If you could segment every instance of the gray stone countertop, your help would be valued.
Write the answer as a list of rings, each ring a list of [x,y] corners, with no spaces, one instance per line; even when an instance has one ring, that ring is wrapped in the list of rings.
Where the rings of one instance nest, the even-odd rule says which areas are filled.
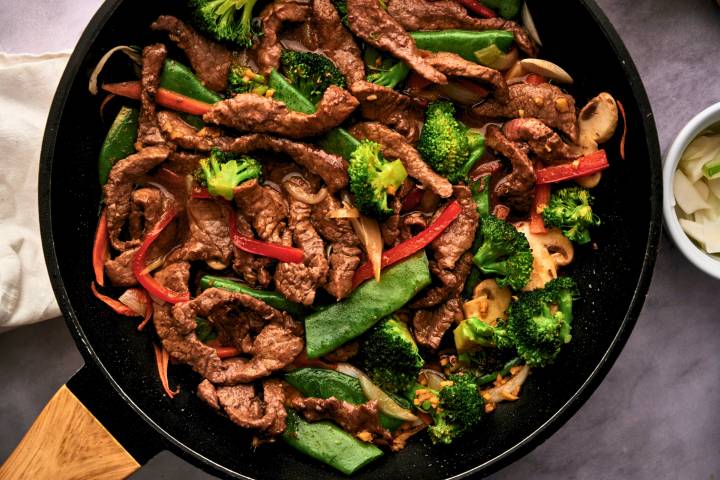
[[[664,235],[652,283],[642,314],[624,350],[609,374],[588,402],[552,437],[528,455],[494,475],[492,479],[529,478],[542,479],[573,478],[604,479],[713,479],[720,476],[720,317],[717,305],[720,283],[688,264],[668,238]],[[625,42],[641,74],[655,114],[662,150],[666,150],[677,132],[696,112],[720,100],[720,11],[713,0],[597,0]],[[0,459],[7,457],[52,394],[81,366],[82,360],[61,318],[0,335],[0,444]],[[24,0],[0,0],[0,52],[38,52],[72,48],[100,2],[96,0]],[[140,479],[174,478],[197,479],[210,477],[166,451],[152,460],[133,477]]]

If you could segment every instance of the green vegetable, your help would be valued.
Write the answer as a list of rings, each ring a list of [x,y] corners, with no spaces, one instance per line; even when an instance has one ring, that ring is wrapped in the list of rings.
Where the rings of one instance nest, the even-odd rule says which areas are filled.
[[[207,88],[195,75],[188,67],[172,59],[167,59],[164,63],[159,82],[160,87],[179,93],[187,97],[211,104],[221,101],[222,97]]]
[[[315,105],[289,82],[288,79],[273,69],[268,78],[268,86],[274,91],[273,98],[281,101],[285,103],[288,109],[307,114],[313,114],[316,110]]]
[[[482,243],[473,257],[473,262],[483,273],[496,276],[496,282],[501,287],[508,286],[515,290],[520,290],[528,281],[532,272],[533,258],[529,244],[524,234],[518,231],[510,224],[491,215],[482,217],[479,234],[482,239]]]
[[[702,168],[703,174],[707,179],[715,179],[720,177],[720,152],[714,159],[704,164]]]
[[[512,343],[508,338],[507,331],[504,324],[500,322],[494,327],[475,317],[471,317],[460,322],[453,332],[456,348],[459,353],[464,353],[480,347],[487,347],[508,348],[512,347]]]
[[[544,366],[552,362],[560,351],[560,347],[571,340],[572,302],[579,296],[575,282],[570,277],[561,277],[551,281],[542,289],[532,291],[524,294],[515,302],[511,303],[508,312],[508,318],[506,328],[508,338],[516,348],[519,355],[529,366]]]
[[[373,47],[366,46],[363,56],[368,72],[367,81],[389,88],[394,89],[406,79],[410,72],[410,68],[403,62],[381,52]]]
[[[299,414],[289,409],[287,413],[287,425],[282,437],[284,441],[294,448],[303,453],[334,468],[347,475],[352,474],[364,466],[382,456],[383,452],[373,444],[360,441],[334,424],[327,421],[323,421],[310,423],[301,418]]]
[[[513,19],[518,15],[522,6],[523,0],[480,0],[482,4],[495,10],[500,14],[500,16],[506,19]]]
[[[230,291],[246,294],[263,301],[269,305],[279,310],[284,311],[296,317],[303,317],[307,311],[302,306],[288,300],[283,296],[275,292],[257,290],[249,287],[241,283],[225,278],[209,275],[205,275],[201,277],[199,285],[201,290],[212,288],[219,288]]]
[[[285,375],[285,380],[302,394],[307,397],[325,398],[334,397],[339,400],[358,405],[368,402],[358,379],[333,370],[314,368],[301,368]],[[399,427],[404,421],[386,415],[380,411],[380,422],[382,426],[392,431]]]
[[[481,376],[476,379],[476,383],[479,387],[493,382],[497,379],[498,375],[499,376],[503,377],[508,375],[513,367],[517,366],[522,364],[522,359],[519,357],[515,357],[504,364],[500,370]]]
[[[469,129],[455,118],[455,107],[450,101],[439,101],[432,104],[427,108],[425,122],[417,146],[418,151],[433,169],[453,182],[466,180],[471,169],[484,152],[484,136]]]
[[[390,162],[385,160],[381,152],[381,147],[378,143],[367,140],[363,140],[350,156],[348,171],[350,182],[350,189],[354,196],[356,205],[363,214],[374,217],[384,218],[392,214],[393,210],[388,206],[388,194],[393,195],[402,184],[407,176],[405,168],[399,159]]]
[[[195,320],[197,325],[195,329],[195,333],[197,337],[201,342],[206,343],[209,341],[214,340],[218,336],[217,332],[213,326],[208,320],[196,316]]]
[[[290,50],[283,50],[280,60],[283,74],[287,77],[291,84],[309,100],[315,105],[321,99],[326,89],[332,84],[344,88],[346,84],[345,78],[332,61],[323,55],[311,52],[302,52]]]
[[[253,93],[259,95],[265,95],[269,88],[267,79],[262,75],[257,73],[250,68],[240,64],[232,64],[228,71],[227,92],[229,96],[245,93]]]
[[[438,31],[424,31],[412,32],[411,34],[418,48],[435,52],[445,51],[455,53],[472,62],[477,62],[476,52],[494,44],[503,52],[507,52],[514,43],[514,36],[511,32],[498,30],[475,31],[461,30],[442,30]]]
[[[331,0],[336,9],[341,19],[341,21],[344,26],[349,28],[348,16],[347,9],[347,0]]]
[[[360,145],[360,141],[353,136],[346,130],[340,127],[338,127],[329,132],[321,139],[319,143],[322,149],[330,153],[333,153],[339,155],[345,159],[350,160],[353,151]]]
[[[349,297],[324,309],[308,315],[305,320],[307,354],[309,358],[318,358],[336,349],[340,346],[365,332],[381,319],[393,313],[404,305],[421,290],[431,283],[428,261],[423,251],[398,264],[384,270],[380,282],[368,281],[356,288]]]
[[[543,219],[546,226],[559,227],[567,238],[580,244],[587,244],[591,239],[588,227],[600,225],[601,221],[598,216],[593,213],[591,205],[594,199],[589,191],[578,186],[563,188],[552,193],[551,199],[543,212]]]
[[[233,200],[233,189],[243,182],[250,179],[257,178],[262,174],[262,168],[259,162],[251,157],[247,156],[239,156],[223,152],[214,147],[210,154],[210,157],[200,160],[200,170],[196,175],[202,183],[206,185],[210,194],[222,197],[228,200]]]
[[[470,184],[471,192],[481,218],[490,215],[490,175],[486,175],[475,181]],[[472,299],[474,288],[482,279],[482,272],[473,264],[470,272],[466,280],[463,290],[463,296],[467,299]],[[471,248],[472,251],[477,251],[482,243],[482,236],[480,230],[478,230]]]
[[[416,382],[419,372],[424,365],[424,361],[420,354],[417,346],[405,323],[392,316],[373,327],[363,342],[359,354],[359,363],[362,368],[370,377],[376,385],[384,390],[395,393],[404,393]]]
[[[505,62],[507,54],[502,51],[494,44],[489,46],[475,52],[475,56],[476,62],[488,67],[499,70]]]
[[[232,42],[244,48],[252,47],[253,35],[252,27],[253,9],[258,0],[190,0],[189,5],[193,11],[195,23],[203,30],[213,36],[216,40]]]
[[[477,378],[468,372],[464,374],[451,375],[447,378],[453,383],[436,391],[426,388],[424,389],[437,395],[439,402],[437,409],[429,408],[429,412],[433,418],[434,424],[428,427],[428,432],[433,443],[450,444],[476,427],[480,422],[484,413],[484,401],[478,390]]]
[[[111,125],[102,145],[98,161],[99,184],[104,185],[107,181],[111,169],[116,162],[130,155],[135,152],[134,144],[137,138],[138,126],[138,117],[139,113],[138,109],[129,107],[122,107]]]

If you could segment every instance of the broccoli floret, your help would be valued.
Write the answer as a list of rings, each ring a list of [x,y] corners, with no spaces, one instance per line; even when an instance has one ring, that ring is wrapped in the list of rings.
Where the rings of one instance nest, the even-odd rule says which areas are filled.
[[[280,60],[283,72],[293,86],[312,102],[317,103],[321,98],[326,89],[331,85],[336,85],[344,88],[346,84],[345,78],[332,61],[323,55],[315,53],[284,50]]]
[[[513,344],[509,337],[505,324],[499,320],[496,326],[492,326],[475,317],[472,317],[461,322],[453,331],[456,348],[459,353],[465,353],[469,351],[475,350],[479,347],[495,347],[503,349],[508,348],[512,348]]]
[[[392,89],[394,89],[406,79],[411,69],[403,62],[398,62],[388,69],[370,74],[367,77],[367,81]]]
[[[591,239],[588,227],[600,225],[601,221],[598,216],[593,213],[591,205],[594,199],[588,190],[575,186],[559,189],[552,194],[550,201],[543,211],[543,220],[546,225],[560,228],[567,238],[580,244],[587,244]]]
[[[520,290],[528,282],[533,266],[533,257],[529,244],[525,235],[517,230],[510,224],[490,215],[482,217],[479,232],[482,241],[473,258],[473,262],[483,273],[497,276],[496,281],[500,287],[508,286],[514,290]]]
[[[578,293],[575,282],[570,277],[563,277],[549,281],[543,289],[535,290],[522,295],[516,302],[511,303],[508,312],[508,318],[506,328],[508,337],[516,348],[519,355],[531,366],[544,366],[552,362],[560,351],[560,347],[571,340],[572,304]]]
[[[360,352],[359,363],[376,384],[384,390],[395,393],[405,393],[417,380],[418,374],[424,363],[417,346],[405,323],[394,317],[390,317],[377,325],[373,328],[363,342]]]
[[[251,47],[253,41],[252,20],[253,16],[252,11],[257,0],[190,0],[189,4],[194,11],[195,22],[204,31],[214,36],[216,40],[233,42],[244,48]]]
[[[454,117],[456,107],[449,101],[439,101],[431,104],[427,109],[425,122],[418,142],[417,149],[434,170],[454,182],[466,180],[472,167],[484,152],[484,136],[471,130]]]
[[[421,399],[428,396],[436,395],[437,401],[430,400],[431,406],[434,402],[437,407],[430,407],[429,412],[433,418],[434,424],[428,427],[428,432],[433,443],[451,444],[454,440],[464,435],[478,425],[484,413],[484,401],[478,390],[475,376],[468,373],[449,375],[447,384],[441,388],[438,392],[428,389],[419,388],[416,392],[416,399]]]
[[[251,157],[247,156],[236,156],[222,152],[216,148],[211,151],[210,157],[200,160],[200,167],[195,177],[203,184],[206,185],[210,194],[222,197],[228,200],[233,200],[233,189],[243,182],[250,179],[257,178],[261,175],[262,169],[260,163]]]
[[[267,79],[262,75],[255,72],[250,68],[239,64],[233,64],[230,68],[228,72],[227,91],[229,96],[244,93],[254,93],[260,95],[264,95],[268,90]]]
[[[354,194],[356,206],[366,215],[375,217],[384,218],[392,214],[392,210],[388,206],[388,194],[393,195],[407,177],[407,173],[401,161],[397,160],[390,162],[383,158],[380,145],[368,140],[364,140],[355,148],[350,157],[348,172],[350,180],[350,190]]]

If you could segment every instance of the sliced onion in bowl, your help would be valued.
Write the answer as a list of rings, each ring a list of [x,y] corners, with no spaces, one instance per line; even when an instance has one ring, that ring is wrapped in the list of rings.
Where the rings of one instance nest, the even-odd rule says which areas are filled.
[[[339,372],[347,375],[359,380],[364,393],[368,399],[377,401],[380,410],[387,415],[402,420],[412,422],[419,420],[418,417],[408,410],[403,408],[399,405],[386,393],[374,384],[367,375],[355,367],[347,363],[338,363],[336,370]]]
[[[140,53],[136,47],[133,47],[124,45],[120,45],[111,49],[103,55],[93,70],[88,85],[89,92],[93,95],[97,95],[98,91],[98,87],[97,83],[98,77],[107,62],[113,54],[119,51],[124,53],[126,55],[135,63],[139,65],[142,63],[142,58]]]

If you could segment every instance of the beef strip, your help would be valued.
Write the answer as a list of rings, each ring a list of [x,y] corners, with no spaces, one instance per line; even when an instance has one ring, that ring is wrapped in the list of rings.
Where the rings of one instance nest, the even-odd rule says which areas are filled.
[[[500,117],[505,118],[532,117],[540,120],[549,127],[556,128],[566,135],[572,142],[576,142],[578,129],[575,102],[572,96],[563,92],[557,87],[548,83],[537,85],[531,85],[523,82],[509,86],[509,101],[505,102],[498,99],[491,99],[472,107],[472,116],[493,119]]]
[[[261,185],[256,178],[244,182],[234,189],[234,199],[243,214],[249,219],[260,239],[282,244],[285,236],[286,220],[288,213],[288,206],[282,194],[273,188]]]
[[[167,32],[171,40],[176,43],[184,52],[188,58],[194,71],[199,78],[209,89],[217,91],[224,91],[226,87],[229,68],[232,60],[232,53],[220,44],[205,38],[188,25],[174,16],[163,15],[150,25],[152,29]]]
[[[389,205],[393,212],[388,218],[383,221],[380,225],[383,242],[387,247],[394,247],[398,242],[400,231],[400,214],[402,206],[402,202],[396,197],[392,197]]]
[[[294,397],[290,402],[290,407],[301,411],[307,421],[313,422],[325,419],[332,420],[345,430],[353,435],[363,432],[370,432],[375,438],[375,442],[388,445],[392,439],[391,433],[380,425],[379,416],[379,408],[376,400],[369,401],[363,404],[356,405],[330,397],[326,399]]]
[[[346,362],[357,355],[359,353],[360,345],[359,341],[352,341],[345,344],[333,351],[323,357],[323,360],[332,363],[342,362]]]
[[[348,183],[347,163],[342,157],[327,152],[313,145],[294,141],[263,134],[249,134],[234,138],[220,135],[208,128],[199,131],[182,120],[177,114],[170,112],[160,112],[159,116],[161,127],[170,140],[183,148],[207,152],[214,147],[226,152],[245,154],[259,150],[265,150],[289,155],[298,164],[314,174],[322,178],[330,191],[334,192],[346,187]]]
[[[520,142],[527,142],[531,150],[546,164],[552,165],[566,163],[570,162],[578,158],[578,154],[574,153],[571,147],[563,141],[557,133],[552,130],[541,121],[534,118],[519,118],[508,121],[504,124],[502,130],[503,134],[511,141]]]
[[[215,384],[230,385],[249,382],[265,377],[290,364],[303,348],[302,327],[294,322],[290,316],[271,307],[259,300],[244,294],[210,287],[191,301],[177,304],[172,307],[171,317],[166,309],[156,309],[154,320],[156,328],[165,348],[173,358],[188,364],[197,372]],[[215,349],[201,343],[193,332],[196,326],[195,317],[213,318],[217,314],[228,311],[230,305],[239,310],[246,310],[247,314],[235,316],[239,321],[263,321],[267,322],[260,332],[251,343],[243,344],[243,351],[253,357],[248,359],[237,357],[223,361],[219,358]]]
[[[419,137],[424,120],[424,116],[422,111],[413,99],[406,95],[389,88],[362,80],[354,83],[350,86],[351,93],[359,100],[361,113],[364,119],[380,122],[398,131],[408,143],[415,143]]]
[[[290,300],[305,305],[311,305],[314,301],[317,286],[325,283],[329,268],[325,253],[325,247],[322,239],[311,223],[311,206],[290,196],[289,226],[292,233],[293,243],[304,251],[304,263],[279,263],[275,273],[275,282],[276,290]],[[286,181],[293,184],[298,189],[310,194],[314,193],[308,183],[300,177],[292,177]]]
[[[442,269],[437,266],[437,262],[431,262],[430,266],[432,273],[440,279],[441,284],[431,287],[424,292],[421,297],[413,302],[410,307],[414,309],[424,309],[436,306],[451,297],[457,297],[464,287],[467,278],[473,266],[472,260],[473,256],[472,252],[467,251],[456,264],[455,268],[451,270]]]
[[[189,261],[203,260],[207,262],[214,261],[226,266],[229,264],[232,248],[228,223],[227,209],[217,201],[210,199],[194,199],[190,198],[187,203],[186,209],[189,228],[186,239],[182,245],[168,256],[167,261],[172,262],[184,260]]]
[[[312,224],[321,236],[330,242],[330,247],[328,280],[324,287],[329,293],[339,300],[346,297],[352,290],[352,278],[361,260],[362,252],[359,247],[360,242],[352,227],[349,220],[328,218],[328,213],[341,207],[340,202],[329,194],[325,199],[313,207],[311,217]]]
[[[425,163],[417,150],[406,142],[400,134],[377,122],[368,122],[354,125],[349,131],[359,139],[368,139],[381,144],[384,156],[391,159],[400,159],[409,175],[417,180],[426,188],[432,191],[441,197],[447,198],[452,195],[452,184],[445,178],[437,174]]]
[[[109,174],[107,183],[103,187],[107,218],[107,229],[110,242],[113,247],[121,252],[139,245],[141,239],[135,239],[128,241],[124,241],[119,238],[122,228],[131,211],[131,195],[135,182],[143,175],[162,162],[168,157],[170,151],[165,145],[146,148],[119,161],[114,165]]]
[[[416,48],[414,40],[392,16],[375,0],[347,0],[348,19],[350,30],[357,36],[367,43],[381,50],[386,51],[404,62],[424,78],[434,83],[445,84],[448,80],[443,74],[428,64],[422,57]]]
[[[454,195],[461,207],[460,215],[431,243],[431,248],[434,254],[435,261],[440,269],[451,270],[455,268],[455,264],[460,258],[472,245],[475,235],[479,218],[476,204],[468,187],[464,186],[454,186]]]
[[[424,229],[429,225],[429,219],[426,214],[419,212],[413,212],[401,217],[399,221],[398,241],[401,242],[406,241]]]
[[[495,98],[499,101],[507,101],[508,97],[508,87],[502,74],[498,71],[473,62],[468,61],[456,54],[448,52],[438,52],[436,53],[423,51],[426,61],[431,65],[449,77],[463,77],[478,81],[490,86],[493,88]]]
[[[532,202],[536,177],[533,166],[527,155],[526,148],[519,144],[508,140],[497,126],[491,124],[486,131],[486,143],[487,147],[501,154],[510,160],[512,167],[512,172],[500,180],[494,188],[494,193],[503,203],[520,212],[527,212]]]
[[[175,151],[170,154],[165,165],[165,168],[179,175],[190,175],[195,173],[199,167],[199,161],[206,156],[200,154],[180,151]]]
[[[322,53],[332,60],[340,71],[345,77],[348,85],[365,78],[365,69],[360,50],[353,38],[352,34],[345,29],[338,13],[331,0],[312,0],[312,16],[310,20],[310,25],[315,37],[315,43]]]
[[[434,350],[438,348],[445,333],[452,326],[453,322],[460,322],[463,318],[462,303],[459,298],[452,298],[433,310],[417,310],[413,318],[413,330],[416,341],[418,344]]]
[[[536,56],[538,48],[525,29],[515,22],[498,17],[489,19],[472,17],[467,12],[459,3],[449,0],[391,0],[388,6],[388,12],[406,31],[413,31],[424,30],[429,31],[455,29],[468,30],[506,30],[513,33],[518,47],[530,56]]]
[[[284,405],[285,395],[282,381],[278,379],[263,380],[263,396],[262,400],[256,394],[254,385],[216,386],[206,379],[199,384],[197,391],[199,397],[215,410],[224,411],[232,422],[244,428],[255,429],[272,436],[279,435],[286,429],[286,411]]]
[[[262,34],[256,49],[257,64],[261,72],[266,75],[270,73],[272,69],[278,69],[283,48],[279,36],[284,23],[297,23],[306,21],[311,15],[311,7],[306,1],[278,0],[269,4],[261,11],[260,18],[262,25]]]
[[[273,261],[267,257],[257,256],[239,249],[233,245],[234,254],[233,257],[233,269],[242,277],[245,282],[251,286],[258,286],[265,289],[273,278],[268,269],[269,264]],[[249,223],[242,214],[236,214],[236,226],[240,234],[250,237],[254,235]]]
[[[132,270],[132,261],[138,248],[133,248],[123,252],[115,258],[106,260],[104,265],[105,273],[113,286],[122,287],[130,287],[137,284],[137,280]]]
[[[312,114],[307,114],[291,110],[282,102],[271,98],[250,93],[240,94],[226,100],[215,103],[203,117],[206,122],[230,127],[243,131],[278,134],[285,137],[300,138],[318,136],[343,123],[358,105],[358,101],[349,92],[335,85],[330,85],[326,90],[317,106],[316,112]]]
[[[162,70],[167,54],[166,47],[162,44],[154,44],[144,48],[142,56],[141,90],[140,97],[141,106],[139,115],[138,136],[135,145],[136,150],[140,150],[147,146],[160,145],[166,143],[159,129],[155,101],[155,96],[159,87],[160,74]]]

